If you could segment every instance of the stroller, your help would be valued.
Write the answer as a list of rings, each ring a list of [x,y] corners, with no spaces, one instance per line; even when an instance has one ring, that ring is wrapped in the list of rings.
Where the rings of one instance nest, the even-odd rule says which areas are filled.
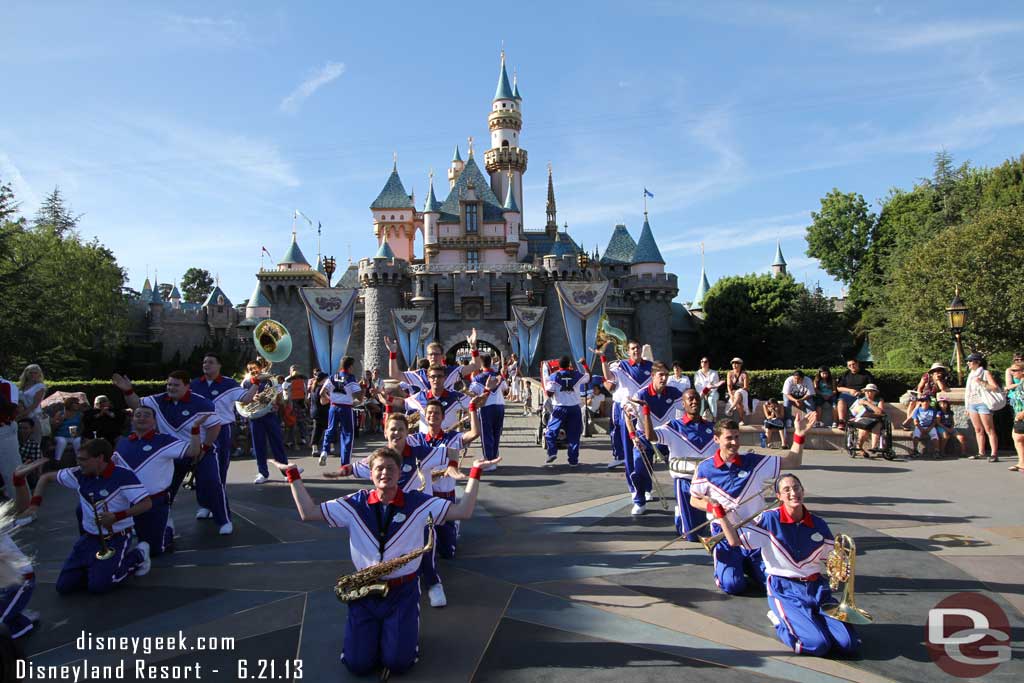
[[[551,416],[551,403],[550,398],[546,398],[539,413],[539,421],[536,433],[536,444],[541,447],[545,442],[544,438],[547,428],[547,424]],[[556,439],[556,446],[558,450],[563,450],[567,448],[568,443],[566,433],[564,429],[559,429]]]
[[[879,438],[878,448],[870,449],[877,455],[891,461],[896,459],[892,436],[892,423],[887,414],[879,418],[877,418],[869,424],[858,420],[851,420],[847,423],[845,444],[850,457],[856,457],[858,453],[858,430],[862,428],[867,429],[873,429],[881,421],[881,428]]]

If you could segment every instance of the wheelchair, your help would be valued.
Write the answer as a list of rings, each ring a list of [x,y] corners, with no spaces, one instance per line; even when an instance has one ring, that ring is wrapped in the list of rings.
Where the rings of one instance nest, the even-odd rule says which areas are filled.
[[[881,424],[878,446],[876,449],[866,449],[867,452],[891,461],[897,458],[893,447],[892,424],[887,414],[879,418],[871,418],[874,420],[869,427],[867,423],[860,420],[851,420],[847,422],[845,441],[846,449],[851,458],[859,456],[858,439],[858,429],[867,429],[872,432],[875,427]]]
[[[539,421],[536,433],[536,444],[542,447],[545,443],[545,433],[547,429],[547,424],[551,416],[551,404],[550,400],[545,400],[539,415]],[[569,446],[565,429],[559,429],[556,439],[556,446],[557,450],[564,450]]]

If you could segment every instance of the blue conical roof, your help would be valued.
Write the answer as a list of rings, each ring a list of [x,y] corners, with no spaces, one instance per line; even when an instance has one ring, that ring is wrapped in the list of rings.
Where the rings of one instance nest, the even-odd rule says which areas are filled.
[[[513,183],[509,182],[505,200],[503,206],[504,212],[514,212],[519,213],[520,211],[514,196]]]
[[[710,284],[703,266],[702,267],[699,283],[691,305],[691,309],[698,309],[702,308],[703,302],[710,288]]]
[[[164,301],[160,293],[159,283],[157,282],[155,287],[151,290],[150,301],[152,303],[163,303]]]
[[[645,218],[640,237],[633,255],[632,264],[649,263],[655,263],[664,264],[665,262],[661,255],[657,245],[653,236],[653,233],[645,214]]]
[[[172,285],[172,289],[169,297],[171,300],[178,299],[182,298],[180,293],[176,285]]]
[[[455,162],[461,162],[463,161],[460,154],[460,150],[458,144],[455,149],[455,152],[452,161]]]
[[[204,307],[216,304],[219,297],[223,296],[226,306],[232,306],[230,301],[218,285],[216,285],[207,297],[202,305]]]
[[[628,231],[625,225],[619,224],[614,227],[613,233],[603,255],[599,261],[604,264],[631,264],[636,247],[636,243]]]
[[[288,249],[282,259],[278,264],[279,265],[295,264],[298,265],[309,265],[297,243],[295,234],[293,232],[292,241]]]
[[[783,256],[781,249],[781,242],[777,241],[777,248],[774,260],[771,266],[786,266],[787,264]]]
[[[522,98],[519,91],[518,86],[517,78],[515,78],[513,84],[513,98],[521,102]]]
[[[504,55],[502,57],[500,72],[494,100],[507,99],[515,99],[510,83],[505,66]]]
[[[379,258],[392,259],[397,258],[386,240],[381,243],[381,244],[374,258]]]
[[[317,262],[316,271],[322,274],[326,275],[326,271],[324,267],[323,256],[319,256]]]
[[[397,171],[397,168],[394,168],[383,188],[377,197],[370,206],[371,209],[399,209],[414,208],[413,203],[409,195],[406,191]]]
[[[425,213],[429,212],[434,213],[440,213],[441,205],[437,200],[434,191],[432,179],[431,179],[426,200],[423,211]]]
[[[270,307],[271,305],[269,301],[263,293],[259,282],[257,282],[254,290],[247,304],[247,307]]]

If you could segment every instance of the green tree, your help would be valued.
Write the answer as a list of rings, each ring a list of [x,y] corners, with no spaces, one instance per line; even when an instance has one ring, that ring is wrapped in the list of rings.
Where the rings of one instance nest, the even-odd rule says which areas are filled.
[[[206,270],[201,268],[191,267],[184,274],[181,281],[181,292],[183,296],[183,301],[191,303],[202,303],[213,289],[214,284],[214,280],[210,273]]]
[[[763,273],[722,278],[713,285],[704,299],[704,323],[702,327],[706,349],[715,356],[715,362],[723,362],[733,355],[741,356],[749,368],[777,367],[775,359],[781,355],[778,345],[784,320],[804,287],[788,276],[776,278]]]
[[[945,229],[910,250],[904,263],[892,273],[891,324],[879,332],[885,337],[885,346],[892,349],[910,348],[924,359],[945,359],[950,356],[951,342],[943,310],[953,297],[955,284],[959,284],[961,296],[970,309],[969,323],[964,333],[965,347],[987,353],[1024,348],[1024,280],[1020,276],[1020,264],[1024,262],[1024,207],[984,209],[970,222]]]
[[[833,302],[825,296],[819,287],[810,292],[804,287],[800,286],[794,301],[780,322],[776,335],[776,359],[773,367],[783,368],[833,366],[842,364],[844,354],[854,342],[845,327],[843,316],[835,310]]]
[[[59,235],[63,235],[76,229],[81,216],[73,214],[70,209],[65,203],[59,187],[55,187],[53,191],[45,197],[33,221],[33,227],[37,230],[49,229]]]
[[[876,217],[861,194],[843,193],[835,188],[820,200],[822,210],[811,213],[813,223],[807,229],[806,239],[808,246],[807,255],[819,260],[823,270],[839,280],[849,284],[854,281],[875,238]]]

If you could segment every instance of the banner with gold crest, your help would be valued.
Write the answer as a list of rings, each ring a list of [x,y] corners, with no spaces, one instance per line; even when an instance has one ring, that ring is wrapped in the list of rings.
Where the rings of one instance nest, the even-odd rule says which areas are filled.
[[[516,331],[520,353],[520,360],[523,374],[527,376],[534,356],[538,348],[546,311],[546,307],[512,306],[516,322]]]
[[[418,356],[421,345],[421,336],[425,309],[392,309],[391,314],[397,339],[407,367],[413,363],[414,358]]]
[[[315,356],[320,369],[329,374],[337,370],[349,344],[352,330],[358,290],[339,288],[299,288],[300,296],[306,308]]]
[[[560,302],[563,320],[571,351],[575,360],[582,358],[589,359],[587,350],[595,346],[601,316],[604,310],[609,281],[591,282],[556,282],[555,287]]]

